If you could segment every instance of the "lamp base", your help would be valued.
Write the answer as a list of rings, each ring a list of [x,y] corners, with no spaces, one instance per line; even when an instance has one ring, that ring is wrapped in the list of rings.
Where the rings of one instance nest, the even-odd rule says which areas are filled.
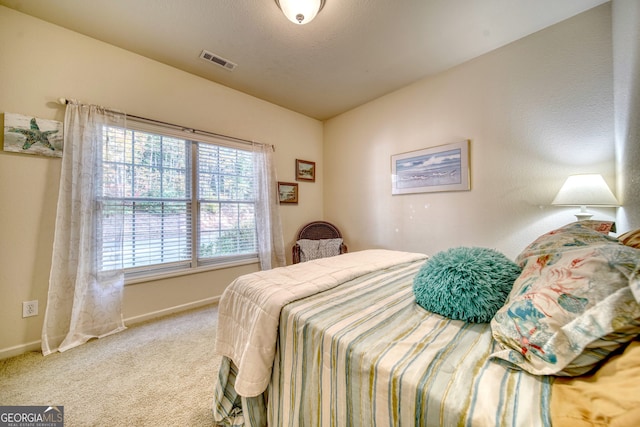
[[[593,214],[589,213],[579,213],[575,215],[578,221],[588,220],[592,218],[590,217],[593,217]]]
[[[576,213],[575,215],[578,220],[578,221],[589,220],[594,214],[587,211],[586,206],[581,206],[581,208],[580,212]]]

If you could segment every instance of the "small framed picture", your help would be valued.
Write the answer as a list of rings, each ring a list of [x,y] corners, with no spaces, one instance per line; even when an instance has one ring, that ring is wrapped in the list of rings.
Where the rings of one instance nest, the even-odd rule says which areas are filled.
[[[315,162],[297,159],[296,160],[296,181],[306,181],[315,182]]]
[[[280,204],[298,204],[298,183],[282,182],[278,182],[278,188],[279,200]]]

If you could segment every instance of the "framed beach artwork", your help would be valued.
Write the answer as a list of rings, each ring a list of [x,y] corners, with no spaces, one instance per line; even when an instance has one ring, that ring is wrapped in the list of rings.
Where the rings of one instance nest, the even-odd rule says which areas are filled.
[[[308,181],[315,182],[315,162],[297,159],[296,160],[296,181]]]
[[[391,156],[392,195],[429,192],[464,191],[470,190],[469,155],[469,140],[400,154]]]
[[[3,150],[9,152],[40,155],[52,157],[61,157],[63,149],[63,123],[56,121],[44,119],[12,113],[4,113],[4,121]]]
[[[282,182],[278,182],[278,186],[279,202],[282,204],[298,204],[298,183]]]

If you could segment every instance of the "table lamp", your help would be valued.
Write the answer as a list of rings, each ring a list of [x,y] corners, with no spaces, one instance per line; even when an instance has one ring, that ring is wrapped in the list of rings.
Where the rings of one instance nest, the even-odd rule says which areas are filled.
[[[591,218],[593,214],[587,211],[587,206],[611,207],[615,207],[619,206],[617,199],[609,188],[601,174],[580,174],[569,176],[553,200],[552,205],[576,206],[580,206],[580,212],[575,214],[578,220],[586,220]]]

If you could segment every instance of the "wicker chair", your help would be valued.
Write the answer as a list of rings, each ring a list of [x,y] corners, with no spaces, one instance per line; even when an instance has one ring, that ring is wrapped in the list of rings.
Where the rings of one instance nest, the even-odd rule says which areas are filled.
[[[326,239],[343,238],[337,227],[330,223],[325,221],[314,221],[303,226],[300,230],[297,237],[296,242],[300,239],[306,239],[315,240]],[[296,243],[292,249],[292,259],[294,264],[299,263],[300,261],[300,246]],[[347,252],[347,247],[343,242],[340,247],[340,254],[343,254]]]

